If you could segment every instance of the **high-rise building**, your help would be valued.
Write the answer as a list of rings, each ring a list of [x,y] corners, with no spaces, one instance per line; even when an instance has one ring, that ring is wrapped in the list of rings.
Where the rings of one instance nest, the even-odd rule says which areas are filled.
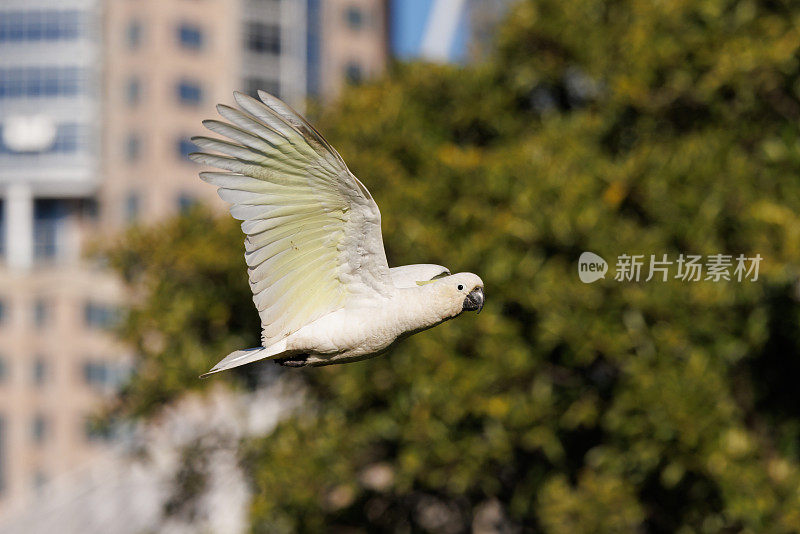
[[[131,369],[132,352],[116,341],[110,329],[126,299],[124,288],[108,270],[83,254],[89,243],[111,239],[131,224],[149,224],[175,214],[198,200],[222,207],[214,189],[197,179],[198,168],[186,156],[195,149],[188,138],[202,133],[201,120],[214,116],[217,102],[231,103],[234,89],[253,94],[264,88],[302,110],[307,96],[331,99],[346,81],[355,83],[382,72],[387,57],[385,0],[137,0],[5,0],[0,5],[0,517],[30,505],[40,489],[109,453],[106,436],[92,425],[91,417]]]
[[[106,17],[106,66],[105,164],[101,200],[101,216],[106,228],[115,230],[131,222],[147,223],[190,205],[195,199],[216,202],[214,188],[204,186],[197,178],[197,169],[186,156],[195,149],[188,137],[200,132],[200,120],[216,115],[214,107],[219,102],[232,103],[232,92],[237,89],[256,97],[257,89],[267,90],[302,110],[307,97],[333,98],[344,83],[356,83],[382,73],[387,58],[386,13],[384,0],[209,0],[199,10],[195,0],[176,0],[166,3],[156,0],[140,0],[136,2],[108,2]]]
[[[308,93],[329,101],[335,98],[346,83],[356,84],[379,75],[385,70],[388,54],[388,0],[308,0],[309,41],[308,46]]]
[[[205,199],[212,200],[212,191],[198,186],[196,169],[186,156],[196,149],[188,139],[199,132],[200,121],[211,116],[217,102],[230,100],[232,91],[239,86],[243,39],[247,43],[256,38],[242,33],[240,6],[234,2],[211,0],[200,5],[193,0],[140,0],[135,2],[108,1],[105,14],[106,39],[104,47],[105,71],[104,163],[100,200],[100,216],[105,231],[115,234],[132,222],[146,224],[174,213],[205,194]],[[266,49],[269,41],[262,33],[259,42]],[[258,2],[271,7],[273,2]]]
[[[96,0],[7,0],[0,4],[0,209],[0,381],[0,510],[7,510],[24,501],[55,476],[92,459],[103,446],[89,419],[100,401],[119,376],[127,354],[107,331],[115,315],[116,281],[88,261],[81,260],[81,250],[88,237],[85,229],[94,225],[101,164],[102,84],[102,30],[100,6]]]

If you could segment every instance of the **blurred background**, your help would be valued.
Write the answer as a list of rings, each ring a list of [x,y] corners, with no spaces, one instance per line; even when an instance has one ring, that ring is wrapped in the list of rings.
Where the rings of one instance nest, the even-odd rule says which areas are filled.
[[[800,532],[800,131],[800,7],[781,0],[607,1],[587,0],[1,0],[0,16],[0,532],[442,532]],[[277,95],[310,117],[378,200],[390,265],[429,262],[480,274],[486,285],[486,309],[411,338],[384,357],[345,366],[285,370],[267,361],[202,381],[196,378],[231,350],[258,345],[260,329],[248,286],[239,227],[187,157],[217,103],[231,103],[234,89],[254,95],[259,88]],[[762,256],[758,280],[685,280],[615,282],[612,265],[622,254],[681,254]],[[577,261],[583,251],[593,251],[611,263],[609,276],[590,285],[579,281]]]

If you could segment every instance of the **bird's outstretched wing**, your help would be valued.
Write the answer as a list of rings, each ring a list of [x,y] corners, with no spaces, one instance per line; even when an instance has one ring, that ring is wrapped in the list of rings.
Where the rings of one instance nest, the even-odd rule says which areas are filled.
[[[220,104],[218,111],[228,122],[204,120],[205,127],[231,140],[196,137],[191,140],[204,150],[225,154],[194,153],[189,156],[196,162],[228,171],[201,173],[201,179],[218,186],[220,198],[230,203],[232,217],[242,220],[250,285],[263,327],[262,343],[269,346],[326,314],[341,308],[352,298],[389,294],[391,282],[381,234],[379,209],[368,191],[348,169],[341,157],[308,122],[283,102],[264,92],[258,92],[262,102],[241,93],[233,93],[240,110]]]

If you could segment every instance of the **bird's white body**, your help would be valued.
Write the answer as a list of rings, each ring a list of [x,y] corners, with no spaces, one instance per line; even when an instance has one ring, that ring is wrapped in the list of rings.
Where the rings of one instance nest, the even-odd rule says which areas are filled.
[[[377,356],[385,352],[395,343],[413,334],[433,327],[460,314],[463,310],[463,298],[447,298],[458,285],[473,287],[478,277],[470,273],[461,273],[447,277],[447,283],[434,281],[414,287],[397,288],[391,296],[375,298],[372,302],[360,301],[317,319],[276,343],[262,349],[252,349],[234,352],[216,366],[239,365],[266,358],[280,358],[288,365],[317,366],[357,361]]]
[[[378,355],[386,351],[391,345],[407,336],[433,327],[462,313],[462,301],[437,299],[440,288],[431,284],[409,288],[399,288],[391,297],[379,299],[369,305],[351,309],[345,308],[318,319],[286,338],[285,351],[308,353],[307,364],[312,365],[321,365],[359,360]]]
[[[262,102],[238,93],[234,95],[241,109],[219,105],[220,114],[231,122],[204,121],[205,126],[235,142],[199,136],[192,140],[202,148],[226,154],[198,153],[190,155],[195,161],[229,171],[200,173],[204,180],[218,186],[220,197],[232,204],[231,215],[243,221],[248,272],[255,305],[262,317],[262,347],[236,351],[218,363],[207,375],[266,358],[291,366],[317,366],[365,359],[382,353],[398,340],[441,323],[467,310],[480,310],[483,305],[483,284],[478,276],[470,273],[451,274],[444,266],[425,264],[388,268],[380,227],[380,212],[368,190],[350,173],[341,157],[308,122],[275,97],[259,91]]]

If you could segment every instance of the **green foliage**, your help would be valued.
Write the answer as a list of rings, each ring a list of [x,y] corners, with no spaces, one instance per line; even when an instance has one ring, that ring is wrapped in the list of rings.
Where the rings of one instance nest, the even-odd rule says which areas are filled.
[[[500,502],[503,521],[546,532],[790,532],[800,530],[800,400],[793,380],[800,368],[800,289],[800,100],[800,12],[781,2],[716,1],[676,2],[540,0],[520,3],[502,29],[496,58],[473,68],[402,64],[380,82],[350,89],[322,121],[322,130],[374,195],[383,213],[383,232],[391,265],[432,261],[483,276],[488,301],[481,316],[467,315],[409,339],[388,355],[357,364],[293,371],[307,382],[310,404],[268,436],[245,444],[243,460],[254,480],[253,532],[421,530],[448,532],[466,528],[486,502]],[[145,272],[142,305],[135,309],[127,332],[143,353],[143,374],[128,392],[133,404],[150,409],[189,386],[208,364],[257,333],[241,260],[240,238],[229,223],[204,219],[175,222],[168,232],[137,233],[115,256],[125,272]],[[587,286],[577,278],[577,257],[588,249],[613,262],[620,254],[762,254],[758,282],[615,282],[611,277]],[[153,350],[143,341],[151,334],[165,341]]]
[[[184,216],[155,227],[130,229],[123,241],[106,251],[110,264],[132,288],[134,302],[120,331],[120,337],[131,345],[140,356],[137,372],[121,394],[121,409],[129,415],[147,415],[188,389],[195,389],[207,385],[197,377],[208,370],[231,347],[241,348],[259,345],[260,336],[258,315],[254,312],[243,255],[244,247],[239,226],[230,218],[215,217],[206,209],[197,206]]]

